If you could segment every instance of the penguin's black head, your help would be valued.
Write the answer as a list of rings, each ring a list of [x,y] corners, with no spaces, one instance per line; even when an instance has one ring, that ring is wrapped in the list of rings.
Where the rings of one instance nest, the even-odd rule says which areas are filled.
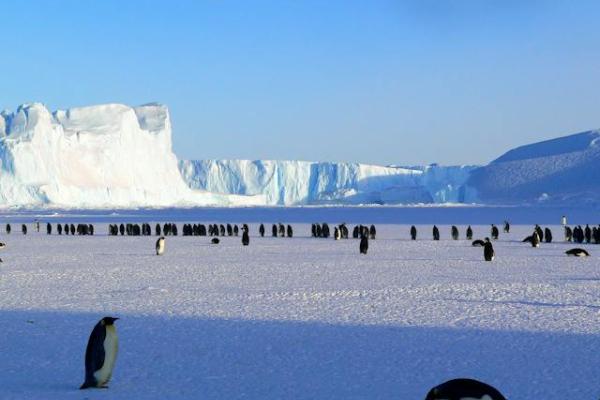
[[[490,241],[489,237],[487,237],[483,240],[485,240],[485,242],[490,242]]]
[[[119,319],[120,318],[110,317],[105,317],[100,321],[104,324],[102,325],[113,325],[115,321]]]

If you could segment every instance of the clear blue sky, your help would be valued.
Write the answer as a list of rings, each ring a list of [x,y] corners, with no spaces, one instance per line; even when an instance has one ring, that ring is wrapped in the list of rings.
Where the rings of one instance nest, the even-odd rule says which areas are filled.
[[[110,102],[135,105],[156,101],[170,106],[174,131],[174,150],[180,158],[250,158],[356,161],[384,164],[461,163],[484,163],[517,145],[600,127],[600,2],[596,1],[350,1],[38,1],[3,2],[0,29],[3,47],[1,64],[0,108],[14,109],[23,102],[41,101],[53,109]]]

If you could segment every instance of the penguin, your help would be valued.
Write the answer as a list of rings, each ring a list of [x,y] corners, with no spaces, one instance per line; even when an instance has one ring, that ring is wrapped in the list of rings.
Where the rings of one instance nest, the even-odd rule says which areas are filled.
[[[221,241],[217,238],[213,238],[211,241],[211,244],[219,244],[220,242]]]
[[[85,356],[85,380],[79,389],[93,388],[108,388],[107,384],[111,377],[118,351],[118,338],[114,322],[120,318],[108,317],[104,317],[96,324],[91,333],[87,346]]]
[[[573,238],[573,231],[569,226],[565,226],[564,229],[565,241],[572,242]]]
[[[591,229],[587,223],[584,232],[585,232],[584,234],[586,243],[590,243],[591,242],[591,238],[592,234],[591,233]]]
[[[540,239],[539,235],[537,231],[534,231],[531,242],[532,247],[539,247],[540,243]]]
[[[291,225],[287,225],[287,235],[289,238],[293,237],[293,229]]]
[[[499,236],[499,231],[497,227],[493,224],[492,223],[491,231],[491,235],[493,240],[497,240]]]
[[[439,230],[437,227],[437,226],[434,225],[433,228],[433,239],[434,241],[438,241],[440,239]]]
[[[454,241],[459,239],[459,232],[457,227],[456,226],[452,226],[451,231],[451,235]]]
[[[340,231],[337,226],[335,227],[334,228],[334,238],[336,241],[341,239],[341,236]]]
[[[368,248],[368,237],[367,235],[363,235],[360,242],[359,249],[360,250],[360,254],[367,254]]]
[[[535,227],[535,231],[537,232],[539,239],[540,242],[544,240],[544,233],[542,229],[539,225],[536,224]]]
[[[495,255],[492,243],[490,242],[489,238],[485,237],[484,250],[484,260],[487,261],[493,261],[495,257]]]
[[[49,223],[48,222],[46,227],[47,229],[47,234],[50,235],[51,235],[52,231],[52,225]]]
[[[475,247],[483,247],[485,244],[486,243],[482,240],[476,240],[472,242],[472,246]]]
[[[469,225],[466,231],[466,236],[467,240],[472,240],[473,236],[473,231],[470,225]]]
[[[71,223],[70,228],[71,235],[74,235],[75,233],[75,227],[73,223],[72,225]]]
[[[57,224],[57,231],[59,235],[62,235],[62,226],[61,224]]]
[[[22,224],[22,232],[25,236],[27,233],[27,226],[24,224]]]
[[[551,243],[553,238],[552,235],[552,233],[550,229],[546,227],[544,230],[545,242],[547,243]]]
[[[261,223],[259,228],[259,232],[261,237],[264,237],[265,231],[265,229],[264,224]]]
[[[278,225],[274,224],[272,226],[272,237],[277,237],[278,229],[277,230],[277,226]]]
[[[568,256],[585,257],[590,256],[590,255],[586,250],[579,248],[574,248],[565,252]]]
[[[510,231],[510,226],[509,222],[505,220],[504,223],[504,233],[509,233]]]
[[[243,230],[242,237],[242,245],[244,246],[248,246],[250,241],[249,235],[247,230]]]
[[[6,246],[6,244],[2,242],[0,242],[0,250],[4,249]]]
[[[161,255],[164,253],[165,249],[165,240],[164,236],[161,236],[156,242],[155,249],[156,247],[156,253],[157,255]]]
[[[10,224],[6,224],[6,233],[9,234],[11,233],[11,226]]]
[[[425,400],[465,400],[469,399],[474,400],[506,400],[506,398],[495,388],[485,383],[471,379],[462,378],[448,381],[433,388],[428,393]]]
[[[375,240],[376,236],[376,227],[373,225],[371,225],[369,229],[369,234],[371,239]]]
[[[413,225],[412,224],[410,231],[411,240],[416,240],[417,238],[417,228]]]

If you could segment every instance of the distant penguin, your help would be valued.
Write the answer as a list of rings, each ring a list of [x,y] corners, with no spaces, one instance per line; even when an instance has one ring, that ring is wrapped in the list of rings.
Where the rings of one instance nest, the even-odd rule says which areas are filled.
[[[164,253],[165,249],[165,240],[164,236],[161,236],[161,237],[157,239],[155,247],[156,249],[156,253],[157,255],[161,255]]]
[[[103,317],[95,326],[90,335],[86,350],[85,359],[85,380],[79,389],[84,389],[93,387],[102,388],[108,388],[107,384],[111,378],[118,351],[118,338],[114,322],[119,318],[107,317]]]
[[[472,246],[475,247],[483,247],[485,244],[486,243],[482,240],[476,240],[472,242]]]
[[[293,237],[293,229],[291,225],[287,225],[287,235],[289,238]]]
[[[6,224],[6,233],[9,234],[11,233],[11,226],[10,224]]]
[[[540,243],[540,239],[539,235],[537,231],[534,231],[533,235],[532,236],[531,243],[532,247],[539,247]]]
[[[497,240],[499,236],[499,231],[497,227],[493,224],[492,223],[491,232],[491,236],[493,240]]]
[[[49,223],[48,222],[46,227],[47,229],[47,234],[50,235],[51,235],[52,231],[52,225]]]
[[[341,238],[341,236],[339,228],[337,227],[338,226],[334,227],[334,239],[336,240],[340,240]]]
[[[504,221],[504,233],[509,233],[510,231],[510,225],[508,221]]]
[[[544,233],[542,229],[539,225],[536,224],[535,227],[535,231],[537,232],[539,239],[540,242],[544,240]]]
[[[553,238],[552,233],[550,229],[546,227],[544,230],[545,242],[547,243],[551,243]]]
[[[62,226],[61,224],[57,224],[57,231],[59,235],[62,235]]]
[[[425,399],[426,400],[503,400],[507,400],[497,389],[485,383],[476,380],[463,378],[461,379],[455,379],[448,381],[433,388],[429,391]]]
[[[412,224],[410,231],[411,240],[416,240],[417,238],[417,228],[413,225]]]
[[[217,238],[212,238],[211,243],[214,244],[219,244],[220,242],[221,241]]]
[[[22,232],[25,236],[27,233],[27,226],[24,224],[22,224]]]
[[[248,246],[250,241],[249,235],[247,230],[243,230],[242,237],[242,245],[244,246]]]
[[[6,249],[6,244],[2,242],[0,242],[0,250],[4,249],[5,247]]]
[[[369,229],[369,231],[370,239],[371,239],[375,240],[376,236],[376,227],[373,225],[371,225]]]
[[[277,237],[278,231],[277,226],[278,225],[274,224],[272,226],[272,237]]]
[[[565,226],[564,229],[565,242],[566,241],[571,242],[573,239],[573,231],[569,226]]]
[[[591,241],[592,234],[591,229],[587,223],[586,226],[584,230],[584,235],[586,243],[590,243]]]
[[[368,248],[368,237],[367,235],[363,235],[360,241],[359,250],[360,250],[360,254],[367,254]]]
[[[264,224],[261,223],[259,228],[259,232],[261,237],[264,237],[265,231],[265,229]]]
[[[590,255],[585,249],[577,248],[573,248],[575,249],[571,249],[565,252],[568,256],[585,257],[590,256]]]
[[[457,227],[456,226],[452,226],[451,231],[451,235],[453,240],[458,240],[459,238],[459,232]]]
[[[484,260],[487,261],[493,261],[495,257],[495,255],[492,243],[490,242],[489,238],[485,237],[484,250]]]
[[[434,224],[433,229],[433,239],[434,241],[438,241],[440,238],[439,229]]]
[[[470,225],[469,225],[466,231],[466,236],[467,240],[472,240],[473,236],[473,231]]]

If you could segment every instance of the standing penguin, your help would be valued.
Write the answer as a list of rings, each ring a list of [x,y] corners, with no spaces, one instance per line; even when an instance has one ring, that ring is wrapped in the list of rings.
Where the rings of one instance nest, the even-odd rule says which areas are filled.
[[[506,219],[504,222],[504,233],[509,233],[510,231],[510,224]]]
[[[27,233],[27,226],[24,224],[22,224],[22,232],[25,236]]]
[[[473,236],[473,231],[470,225],[469,225],[466,231],[466,236],[467,240],[472,240]]]
[[[249,238],[248,230],[244,229],[242,235],[242,245],[244,246],[248,246],[249,244],[250,239]]]
[[[411,240],[416,240],[417,236],[417,228],[413,225],[412,224],[410,231]]]
[[[52,225],[49,223],[48,222],[46,227],[47,229],[47,233],[49,236],[52,232]]]
[[[264,237],[265,231],[265,229],[264,224],[261,223],[259,228],[259,232],[261,237]]]
[[[552,232],[547,226],[544,230],[545,242],[547,243],[551,243],[553,239]]]
[[[491,235],[493,240],[497,240],[499,236],[499,231],[497,227],[493,224],[492,223],[491,231]]]
[[[531,241],[532,247],[539,247],[540,243],[540,237],[537,231],[534,231]]]
[[[484,260],[487,261],[493,261],[495,257],[495,255],[492,243],[491,243],[489,238],[485,237],[484,248]]]
[[[435,224],[433,227],[433,239],[434,241],[438,241],[440,238],[439,230]]]
[[[459,239],[459,232],[457,227],[456,226],[452,226],[451,231],[451,235],[454,241]]]
[[[341,238],[340,230],[339,230],[337,226],[335,227],[334,228],[334,239],[336,240],[340,240]]]
[[[458,400],[465,399],[506,400],[506,398],[495,388],[485,383],[476,380],[463,378],[450,380],[431,389],[428,393],[425,400]]]
[[[84,389],[92,387],[103,388],[108,388],[107,384],[111,377],[118,351],[118,338],[114,322],[120,318],[108,317],[103,317],[95,326],[90,335],[86,350],[85,359],[85,380],[79,389]]]
[[[161,255],[164,253],[165,249],[165,240],[164,236],[162,236],[158,239],[157,239],[155,247],[156,249],[156,253],[157,255]]]
[[[359,246],[360,254],[367,254],[368,248],[368,235],[363,235],[361,238],[360,244]]]

